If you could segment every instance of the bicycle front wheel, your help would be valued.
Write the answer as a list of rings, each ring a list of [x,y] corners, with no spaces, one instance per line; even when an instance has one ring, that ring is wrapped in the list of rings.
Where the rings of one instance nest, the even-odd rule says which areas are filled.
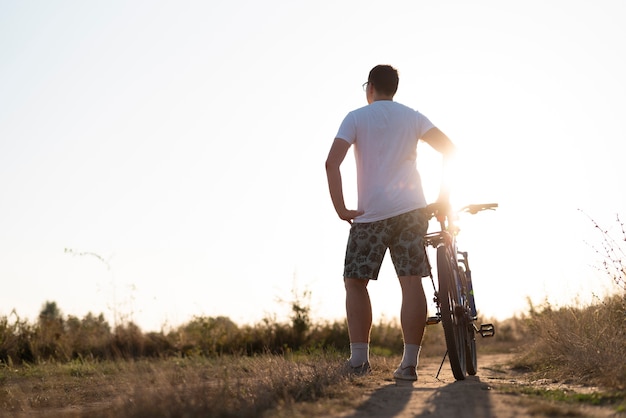
[[[467,331],[463,305],[460,292],[460,281],[455,256],[451,253],[447,247],[443,245],[437,248],[437,266],[439,286],[439,294],[438,296],[440,304],[442,321],[450,365],[454,376],[456,380],[464,380],[466,376],[466,351]]]
[[[473,322],[473,320],[467,320],[466,327],[467,332],[466,335],[465,349],[466,353],[466,366],[467,374],[472,375],[476,375],[477,371],[477,363],[476,340],[475,332]],[[459,265],[458,270],[463,288],[463,292],[467,295],[466,299],[469,298],[473,299],[473,287],[471,283],[471,278],[466,274],[465,269],[462,265]],[[468,300],[470,307],[474,306],[474,302]]]

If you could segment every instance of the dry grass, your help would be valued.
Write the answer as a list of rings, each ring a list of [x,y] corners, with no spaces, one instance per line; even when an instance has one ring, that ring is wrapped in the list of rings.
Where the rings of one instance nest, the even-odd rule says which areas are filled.
[[[193,416],[214,417],[244,417],[261,416],[271,410],[295,412],[295,405],[305,405],[318,398],[335,399],[335,407],[340,409],[348,406],[351,398],[346,392],[352,385],[338,384],[350,380],[340,372],[344,357],[336,354],[313,354],[305,356],[282,356],[266,355],[250,357],[226,356],[210,359],[200,357],[196,358],[105,362],[73,362],[66,364],[45,364],[29,367],[12,368],[4,367],[0,373],[0,415],[31,416],[148,417]]]
[[[594,305],[580,308],[570,307],[555,309],[547,305],[538,310],[531,310],[530,316],[527,320],[529,344],[525,345],[518,359],[518,366],[532,370],[548,378],[597,385],[613,390],[626,391],[626,312],[626,293],[610,297]]]

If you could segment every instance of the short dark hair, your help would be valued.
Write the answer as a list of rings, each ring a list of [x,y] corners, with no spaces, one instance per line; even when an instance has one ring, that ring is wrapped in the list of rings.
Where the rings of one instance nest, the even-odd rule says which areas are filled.
[[[399,80],[398,70],[389,65],[378,65],[371,69],[368,78],[368,83],[372,84],[377,91],[383,94],[394,96],[398,88]]]

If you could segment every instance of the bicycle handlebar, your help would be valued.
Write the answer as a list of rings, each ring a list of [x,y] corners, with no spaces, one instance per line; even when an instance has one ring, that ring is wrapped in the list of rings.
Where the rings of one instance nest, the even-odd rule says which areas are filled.
[[[486,210],[494,210],[498,207],[498,203],[488,203],[484,204],[471,204],[464,207],[457,212],[463,212],[463,211],[467,212],[471,214],[475,214],[481,211]]]
[[[481,211],[486,210],[494,210],[498,207],[498,203],[484,203],[482,204],[473,204],[467,205],[456,211],[457,213],[466,212],[471,214],[475,214]],[[449,203],[436,202],[426,206],[425,210],[433,216],[439,216],[442,214],[447,214],[452,212],[451,208]]]
[[[467,205],[456,211],[452,211],[449,202],[436,202],[426,206],[426,207],[422,209],[427,215],[429,220],[435,216],[441,227],[441,231],[454,230],[458,233],[458,228],[454,227],[454,223],[455,217],[453,213],[459,214],[457,213],[467,212],[471,214],[475,214],[484,210],[494,210],[498,207],[497,203],[472,204]],[[432,240],[429,245],[433,245]],[[435,235],[439,236],[440,232]]]

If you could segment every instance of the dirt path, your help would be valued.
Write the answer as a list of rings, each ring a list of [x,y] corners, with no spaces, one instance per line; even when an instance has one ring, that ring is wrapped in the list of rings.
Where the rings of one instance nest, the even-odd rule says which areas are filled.
[[[575,405],[553,402],[517,394],[513,394],[506,390],[512,386],[531,383],[526,375],[513,371],[508,364],[512,356],[499,354],[479,357],[479,370],[477,376],[469,376],[465,381],[454,381],[447,359],[438,378],[435,378],[441,361],[431,358],[421,360],[418,383],[398,385],[388,377],[389,371],[375,371],[363,380],[366,392],[358,409],[339,416],[356,418],[391,417],[401,418],[410,417],[452,417],[457,418],[472,417],[487,417],[491,418],[559,416],[598,417],[617,417],[616,412],[608,408]],[[535,386],[542,386],[547,389],[545,382],[531,382]],[[577,388],[558,386],[563,389],[575,390]]]

